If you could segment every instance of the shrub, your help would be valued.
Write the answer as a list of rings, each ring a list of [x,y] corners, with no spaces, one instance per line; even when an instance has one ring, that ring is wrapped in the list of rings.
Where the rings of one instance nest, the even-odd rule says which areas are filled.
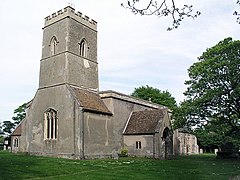
[[[217,152],[217,158],[219,159],[223,159],[236,158],[236,159],[239,158],[239,153],[237,152],[230,152],[220,151],[222,152]]]
[[[122,157],[127,157],[128,155],[128,149],[125,148],[121,150],[120,155]]]

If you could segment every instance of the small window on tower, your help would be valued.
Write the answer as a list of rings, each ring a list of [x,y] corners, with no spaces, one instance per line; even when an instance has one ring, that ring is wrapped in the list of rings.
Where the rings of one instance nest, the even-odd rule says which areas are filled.
[[[57,38],[54,36],[53,36],[50,43],[50,55],[55,55],[56,53],[56,48],[58,41],[57,43]]]
[[[80,56],[86,57],[87,51],[87,44],[85,39],[83,39],[79,44]]]

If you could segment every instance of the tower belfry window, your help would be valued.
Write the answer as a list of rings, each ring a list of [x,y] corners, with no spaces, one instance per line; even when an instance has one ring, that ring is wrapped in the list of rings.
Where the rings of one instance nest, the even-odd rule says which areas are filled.
[[[57,132],[58,128],[57,127],[58,123],[57,116],[57,112],[55,110],[51,109],[50,109],[44,113],[44,124],[45,128],[44,135],[44,139],[57,139]]]
[[[80,56],[86,57],[87,51],[87,44],[85,39],[83,39],[79,44]]]
[[[57,43],[57,38],[54,36],[53,36],[50,43],[50,53],[51,55],[55,55],[56,53],[56,48],[58,41]]]

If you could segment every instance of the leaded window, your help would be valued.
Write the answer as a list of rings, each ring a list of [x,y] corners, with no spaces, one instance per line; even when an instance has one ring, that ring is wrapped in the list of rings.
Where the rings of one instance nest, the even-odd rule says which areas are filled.
[[[45,131],[44,133],[45,139],[57,139],[58,128],[58,124],[57,113],[55,110],[51,109],[50,109],[44,113],[44,117]]]

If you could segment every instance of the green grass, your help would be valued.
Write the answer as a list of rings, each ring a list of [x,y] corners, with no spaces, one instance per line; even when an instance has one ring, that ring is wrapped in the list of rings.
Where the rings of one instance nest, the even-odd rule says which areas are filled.
[[[39,157],[26,155],[14,154],[7,152],[0,151],[0,179],[43,179],[64,179],[68,180],[75,179],[101,179],[105,180],[112,179],[162,179],[180,179],[184,180],[211,179],[227,179],[235,176],[240,175],[240,160],[217,160],[214,155],[201,155],[178,157],[171,160],[157,160],[145,158],[121,158],[118,160],[107,159],[87,160],[72,160],[56,158]]]

